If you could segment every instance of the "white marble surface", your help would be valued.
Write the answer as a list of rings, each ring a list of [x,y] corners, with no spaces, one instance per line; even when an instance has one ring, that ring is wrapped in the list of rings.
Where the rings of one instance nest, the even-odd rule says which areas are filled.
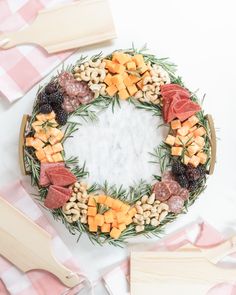
[[[234,126],[236,107],[235,84],[236,53],[235,32],[236,28],[235,13],[235,1],[231,0],[204,1],[174,0],[161,1],[153,0],[142,1],[138,0],[124,0],[118,1],[110,0],[118,35],[118,39],[111,43],[82,49],[79,53],[92,54],[102,50],[108,53],[113,49],[129,47],[133,40],[138,47],[147,42],[151,51],[161,56],[168,56],[179,65],[179,73],[183,76],[186,83],[192,90],[200,88],[199,95],[207,94],[204,105],[206,112],[213,114],[218,131],[218,154],[215,174],[208,180],[208,188],[198,201],[192,206],[187,215],[183,216],[173,224],[167,227],[167,234],[172,231],[200,217],[205,219],[228,235],[236,231],[235,213],[236,209],[235,153],[236,139]],[[139,111],[133,111],[128,107],[120,110],[113,116],[108,112],[101,115],[100,122],[96,126],[84,125],[73,142],[82,160],[86,160],[91,174],[91,178],[101,181],[107,178],[112,182],[129,184],[141,177],[150,179],[152,173],[156,168],[147,163],[148,157],[147,153],[161,139],[155,128],[156,121]],[[17,149],[18,135],[22,114],[31,112],[32,105],[37,85],[22,99],[11,105],[4,101],[0,101],[0,153],[1,157],[0,174],[0,186],[21,177],[17,157]],[[75,238],[69,235],[64,228],[49,217],[51,221],[57,229],[60,235],[92,279],[96,279],[109,265],[120,260],[126,256],[130,249],[120,249],[107,246],[103,248],[92,246],[84,236],[78,245]],[[101,295],[106,293],[101,286],[95,289],[95,294]],[[76,60],[79,54],[75,54],[66,63]],[[29,178],[24,178],[24,183],[29,183]]]

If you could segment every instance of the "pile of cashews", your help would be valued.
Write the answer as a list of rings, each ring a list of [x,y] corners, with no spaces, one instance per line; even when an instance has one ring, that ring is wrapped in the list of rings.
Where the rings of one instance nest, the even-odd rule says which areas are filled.
[[[74,78],[78,81],[83,81],[87,82],[90,88],[94,93],[94,98],[96,98],[100,95],[104,96],[107,94],[106,91],[106,87],[107,87],[105,83],[103,83],[106,76],[107,69],[106,71],[105,67],[106,63],[101,60],[103,59],[98,59],[94,61],[90,59],[86,62],[82,64],[79,66],[75,66],[74,69]]]
[[[152,67],[149,62],[147,65],[150,73],[150,76],[146,76],[143,81],[143,86],[133,97],[143,102],[150,102],[154,104],[160,104],[160,89],[161,85],[168,84],[170,83],[170,78],[167,72],[160,66],[156,64],[155,63]]]
[[[169,206],[165,203],[158,201],[160,200],[155,200],[155,195],[154,193],[149,196],[147,195],[142,196],[141,200],[140,200],[135,203],[135,207],[137,211],[137,212],[133,218],[133,221],[136,226],[135,228],[136,232],[140,232],[144,231],[145,227],[145,225],[150,225],[155,227],[157,226],[164,220],[167,215],[169,211]]]
[[[88,202],[89,196],[87,192],[88,187],[86,183],[81,182],[79,183],[77,182],[71,187],[72,191],[71,197],[68,202],[63,205],[62,210],[63,213],[66,219],[69,223],[73,223],[74,222],[79,221],[84,224],[88,223],[87,222],[87,216]]]

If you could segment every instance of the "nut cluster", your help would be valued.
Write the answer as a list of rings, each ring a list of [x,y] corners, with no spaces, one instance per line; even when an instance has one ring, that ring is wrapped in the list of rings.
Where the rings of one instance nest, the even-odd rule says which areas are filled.
[[[150,76],[146,76],[143,80],[143,87],[133,96],[137,99],[138,99],[143,102],[151,102],[154,104],[159,104],[160,102],[160,89],[161,85],[170,83],[170,78],[167,72],[160,66],[156,64],[155,63],[152,67],[149,62],[148,67],[150,72]]]
[[[135,230],[136,228],[136,232],[140,232],[144,231],[145,227],[145,225],[157,226],[164,220],[167,215],[169,211],[169,206],[165,203],[161,203],[160,201],[156,200],[155,199],[155,195],[154,193],[150,196],[144,195],[140,200],[136,202],[135,207],[137,211],[137,215],[136,213],[132,221],[136,224]]]
[[[72,223],[78,221],[85,224],[87,223],[87,218],[88,200],[89,196],[87,192],[88,187],[86,183],[80,182],[81,183],[76,182],[71,188],[73,192],[72,191],[71,197],[67,203],[62,207],[62,212],[64,213],[66,220],[70,223]]]
[[[90,60],[82,64],[79,66],[75,66],[74,69],[74,78],[78,81],[83,81],[88,82],[88,84],[90,88],[94,93],[94,98],[97,98],[100,94],[104,96],[106,95],[106,85],[107,84],[103,83],[106,76],[106,72],[105,65],[107,64],[100,59],[95,60],[97,61]]]

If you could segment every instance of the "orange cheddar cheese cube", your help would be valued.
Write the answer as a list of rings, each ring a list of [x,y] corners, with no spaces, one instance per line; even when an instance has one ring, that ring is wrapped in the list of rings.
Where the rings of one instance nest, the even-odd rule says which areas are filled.
[[[104,215],[100,214],[96,214],[94,218],[95,222],[98,226],[102,226],[104,223]]]
[[[118,223],[122,223],[125,222],[125,217],[126,217],[124,213],[122,212],[118,212],[116,213],[117,221]]]
[[[112,208],[113,202],[114,199],[109,196],[107,196],[107,197],[104,204],[105,205],[111,208]]]
[[[171,150],[171,154],[174,156],[181,156],[183,151],[183,148],[181,147],[172,147]]]
[[[121,230],[115,227],[113,227],[110,233],[110,236],[114,239],[118,239],[119,238],[121,234]]]
[[[123,203],[121,207],[120,206],[120,211],[126,214],[129,210],[130,209],[130,205]]]
[[[127,89],[130,95],[131,96],[135,95],[138,90],[136,86],[137,85],[132,84],[134,85],[127,86]]]
[[[124,89],[126,89],[126,87],[124,83],[123,82],[121,83],[116,85],[117,89],[120,91]]]
[[[145,64],[143,65],[139,68],[138,69],[139,73],[143,74],[144,73],[148,70],[147,64],[146,66]]]
[[[106,223],[113,223],[114,221],[114,216],[112,211],[110,210],[109,210],[105,212],[104,215],[104,219]]]
[[[124,83],[128,88],[128,86],[132,86],[133,84],[133,82],[131,78],[129,77],[131,76],[126,76],[128,77],[124,78]]]
[[[192,116],[187,120],[190,124],[190,128],[197,124],[198,122],[199,124],[199,119],[194,115]]]
[[[114,85],[118,85],[122,83],[123,83],[123,78],[121,74],[117,74],[113,76],[112,76],[111,80]]]
[[[28,147],[32,147],[32,145],[35,139],[33,138],[35,137],[26,137],[25,141],[25,145]]]
[[[101,232],[104,233],[109,233],[111,229],[111,224],[107,223],[104,223],[101,227]]]
[[[42,130],[42,125],[45,123],[42,121],[36,121],[32,123],[32,127],[35,131],[36,132],[40,132],[38,131]]]
[[[185,165],[189,165],[188,164],[190,160],[190,156],[189,158],[188,155],[184,154],[183,157],[182,161]]]
[[[98,198],[97,203],[101,204],[105,204],[105,203],[107,196],[105,195],[99,195]]]
[[[90,196],[88,202],[88,206],[95,207],[97,206],[98,200],[98,196],[92,196],[94,195]]]
[[[120,74],[124,73],[126,69],[125,66],[124,66],[120,64],[116,64],[114,68],[115,72],[119,74]]]
[[[131,59],[131,57],[127,54],[120,52],[115,52],[113,55],[114,60],[118,62],[118,63],[122,65],[130,61]]]
[[[38,121],[42,121],[44,122],[49,121],[53,119],[55,119],[56,115],[55,116],[55,112],[52,111],[51,113],[47,114],[43,114],[41,113],[36,116],[36,117]]]
[[[184,126],[182,127],[177,130],[177,134],[181,136],[186,136],[187,135],[189,131],[189,127],[188,126]]]
[[[197,155],[197,156],[200,160],[200,161],[201,164],[205,164],[207,162],[207,158],[208,158],[206,153],[202,152],[199,152]]]
[[[120,99],[127,100],[125,99],[129,98],[129,94],[126,89],[123,89],[119,91],[118,94]]]
[[[122,224],[118,224],[118,230],[119,228],[121,232],[125,230],[126,228],[126,224],[124,223],[120,223]]]
[[[193,132],[193,133],[195,137],[200,136],[202,136],[206,134],[206,129],[205,131],[204,127],[199,127],[198,129]]]
[[[43,148],[43,149],[45,153],[45,154],[52,155],[54,152],[51,145],[48,145]]]
[[[52,163],[54,162],[54,160],[52,156],[53,155],[46,154],[46,158],[47,162]]]
[[[141,80],[136,84],[139,89],[141,90],[143,88],[144,84],[143,85],[143,80]]]
[[[117,199],[115,199],[112,204],[112,209],[116,210],[120,209],[123,203],[123,202]]]
[[[112,61],[108,60],[104,61],[106,62],[105,68],[111,73],[116,73],[115,67],[116,65],[116,63]]]
[[[167,144],[171,146],[173,146],[175,144],[176,138],[173,136],[169,134],[166,139],[165,142]]]
[[[181,125],[181,121],[177,119],[172,121],[171,122],[171,126],[172,130],[174,130],[178,129],[182,127]]]
[[[136,208],[134,207],[132,207],[128,212],[128,214],[131,218],[134,217],[137,212]]]
[[[95,221],[94,222],[94,217],[92,216],[88,216],[88,223],[89,225],[94,223]]]
[[[112,223],[112,227],[118,227],[118,223],[116,219],[114,219],[114,221]]]
[[[95,222],[90,224],[89,225],[89,231],[92,232],[97,232],[98,231],[98,227]]]
[[[134,85],[136,83],[139,81],[140,81],[141,78],[135,75],[129,75],[129,77]]]
[[[187,149],[188,155],[191,157],[197,153],[199,150],[200,152],[200,148],[199,145],[197,145],[194,141]]]
[[[46,143],[47,142],[49,137],[48,136],[44,130],[43,129],[39,131],[34,134],[34,137],[37,138]]]
[[[87,215],[90,216],[96,216],[97,212],[97,207],[88,207],[88,210]]]
[[[125,219],[124,223],[127,225],[131,224],[133,221],[132,222],[132,217],[127,214],[125,217]]]
[[[129,71],[135,71],[136,69],[136,65],[134,61],[129,61],[131,62],[127,62],[126,66]]]
[[[44,142],[37,138],[32,142],[32,147],[34,147],[34,149],[39,150],[43,148],[45,144],[44,143]]]
[[[144,59],[142,54],[138,54],[134,55],[132,59],[138,67],[140,67],[144,65],[145,63],[144,64]]]
[[[39,161],[41,161],[45,159],[45,154],[43,150],[44,149],[39,149],[41,150],[37,150],[35,153],[36,156]]]
[[[115,94],[115,92],[116,94],[118,90],[116,86],[115,85],[111,85],[106,88],[106,92],[107,92],[109,96],[114,96]]]
[[[205,141],[203,137],[199,136],[197,136],[194,141],[196,141],[194,142],[202,148],[205,144]]]
[[[109,86],[113,85],[112,84],[112,78],[111,80],[112,76],[110,73],[108,73],[105,78],[104,80],[104,84],[105,83]]]
[[[53,152],[56,153],[63,151],[63,147],[61,143],[58,143],[52,146],[52,148]]]
[[[190,164],[195,167],[197,167],[199,165],[200,161],[199,157],[194,155],[190,158],[189,163]]]
[[[56,153],[52,155],[52,157],[55,163],[56,162],[63,162],[64,160],[61,153]]]

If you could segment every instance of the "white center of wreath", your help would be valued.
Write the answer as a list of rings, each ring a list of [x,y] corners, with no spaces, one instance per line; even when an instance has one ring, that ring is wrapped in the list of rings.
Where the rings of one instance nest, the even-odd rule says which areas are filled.
[[[86,167],[90,174],[88,180],[91,184],[95,182],[102,184],[106,180],[111,184],[121,185],[127,187],[142,179],[151,182],[153,174],[160,174],[158,166],[149,162],[154,159],[148,153],[153,151],[154,147],[159,146],[168,130],[162,127],[158,128],[158,125],[163,124],[162,119],[157,116],[153,117],[151,112],[136,109],[134,106],[126,102],[121,102],[121,108],[116,107],[113,114],[110,107],[104,111],[98,114],[99,120],[98,122],[87,123],[83,121],[79,129],[74,135],[73,139],[66,141],[65,148],[67,156],[74,155],[78,156],[80,164],[86,161]]]

